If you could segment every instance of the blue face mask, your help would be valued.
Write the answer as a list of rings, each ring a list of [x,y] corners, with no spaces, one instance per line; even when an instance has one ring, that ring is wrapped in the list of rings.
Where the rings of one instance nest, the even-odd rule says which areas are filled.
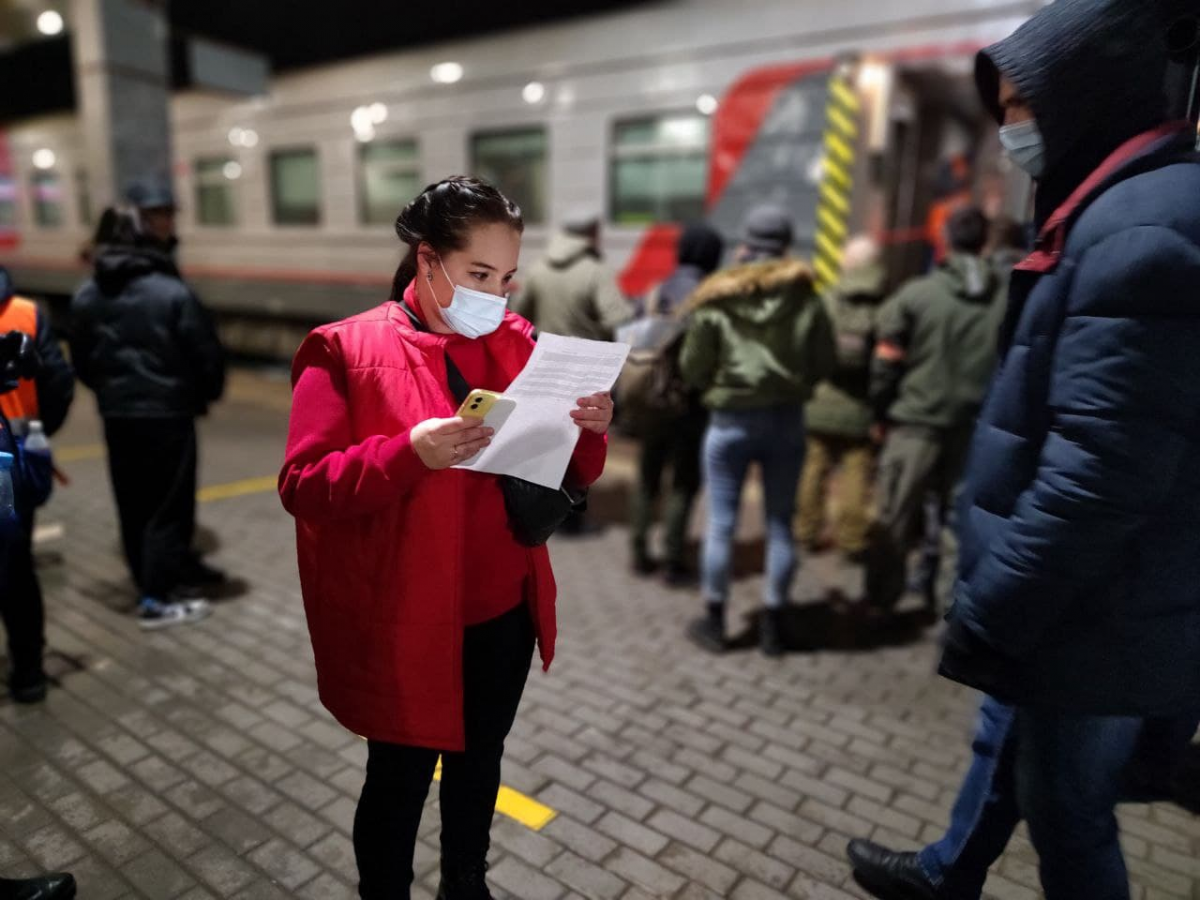
[[[447,308],[438,304],[440,313],[447,326],[457,333],[468,338],[475,339],[494,333],[503,321],[507,307],[507,298],[454,285],[444,267],[444,263],[438,261],[447,280],[455,288],[451,303]]]
[[[1031,119],[1017,124],[1000,127],[1000,141],[1010,160],[1034,179],[1039,179],[1045,174],[1046,162],[1046,151],[1045,142],[1035,119]]]

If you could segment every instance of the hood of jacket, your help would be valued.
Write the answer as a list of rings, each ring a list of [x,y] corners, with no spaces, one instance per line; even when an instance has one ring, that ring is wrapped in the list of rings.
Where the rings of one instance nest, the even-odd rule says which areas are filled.
[[[599,258],[590,241],[584,238],[564,232],[560,232],[552,238],[548,246],[545,258],[547,263],[552,267],[561,269],[570,267],[584,257]]]
[[[864,302],[878,303],[882,300],[886,281],[886,271],[881,263],[869,263],[851,268],[843,273],[835,288],[838,295],[848,300],[860,300]]]
[[[935,274],[949,292],[959,299],[966,302],[990,304],[994,300],[998,284],[998,276],[995,268],[988,259],[968,254],[952,254],[938,269]]]
[[[692,310],[707,306],[718,306],[733,318],[742,319],[755,324],[764,324],[781,319],[793,312],[796,305],[809,302],[813,296],[813,275],[811,269],[803,262],[793,259],[771,259],[739,266],[713,275],[698,288],[689,304]]]
[[[1001,124],[1005,115],[998,102],[1001,74],[1013,83],[1032,109],[1046,144],[1046,173],[1038,182],[1036,218],[1042,224],[1115,149],[1127,140],[1162,123],[1167,118],[1165,85],[1168,63],[1164,0],[1058,0],[1042,9],[1008,38],[980,52],[976,62],[976,78],[983,102]]]
[[[160,251],[147,247],[108,247],[101,250],[95,261],[94,268],[95,282],[103,294],[111,296],[118,294],[132,281],[143,276],[155,273],[166,274],[176,278],[180,277],[177,267],[169,257]]]

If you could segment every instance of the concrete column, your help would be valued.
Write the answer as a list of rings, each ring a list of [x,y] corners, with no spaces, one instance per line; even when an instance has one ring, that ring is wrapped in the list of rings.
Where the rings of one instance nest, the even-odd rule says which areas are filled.
[[[83,143],[93,208],[97,211],[123,197],[125,189],[134,179],[146,176],[171,177],[169,33],[165,3],[154,0],[71,0],[70,22],[73,38],[73,55]]]

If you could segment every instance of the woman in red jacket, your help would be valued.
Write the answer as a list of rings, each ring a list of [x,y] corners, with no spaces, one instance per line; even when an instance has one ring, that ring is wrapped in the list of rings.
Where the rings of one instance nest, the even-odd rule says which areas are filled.
[[[532,325],[506,309],[506,297],[517,268],[523,224],[520,210],[491,186],[462,176],[430,187],[401,213],[395,226],[409,253],[397,272],[392,301],[361,315],[317,329],[303,342],[293,366],[294,399],[280,492],[285,508],[296,517],[300,574],[322,701],[341,724],[369,740],[366,778],[353,827],[362,898],[409,898],[417,827],[439,755],[442,759],[442,892],[447,900],[490,899],[484,877],[504,741],[513,723],[537,640],[544,668],[552,661],[555,633],[555,586],[546,549],[522,547],[509,530],[499,477],[451,468],[489,443],[488,430],[455,416],[457,405],[448,385],[448,358],[472,387],[502,392],[526,364],[533,349]],[[572,414],[583,432],[566,479],[581,488],[597,480],[603,469],[612,402],[606,394],[581,399]]]

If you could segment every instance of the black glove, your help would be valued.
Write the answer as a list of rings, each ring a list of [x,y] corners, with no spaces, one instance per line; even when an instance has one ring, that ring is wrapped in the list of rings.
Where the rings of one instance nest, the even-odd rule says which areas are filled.
[[[6,393],[16,389],[20,380],[34,379],[40,369],[40,360],[34,340],[28,335],[18,331],[12,331],[0,336],[0,393]]]

